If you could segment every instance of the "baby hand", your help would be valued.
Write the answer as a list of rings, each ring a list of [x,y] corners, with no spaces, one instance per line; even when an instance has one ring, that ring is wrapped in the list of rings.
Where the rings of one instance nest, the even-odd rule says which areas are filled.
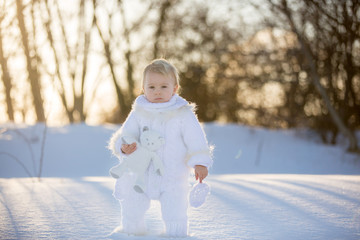
[[[196,165],[194,169],[195,169],[195,177],[197,181],[199,178],[200,183],[202,183],[202,180],[205,179],[208,174],[208,170],[207,167],[200,165]]]
[[[124,154],[128,154],[127,155],[132,153],[137,149],[136,142],[135,142],[131,144],[122,144],[121,149],[121,150]]]

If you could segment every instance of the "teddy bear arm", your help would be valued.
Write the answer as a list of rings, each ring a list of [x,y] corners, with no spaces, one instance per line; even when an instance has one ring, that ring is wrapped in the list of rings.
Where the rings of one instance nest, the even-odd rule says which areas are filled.
[[[114,178],[119,178],[123,175],[127,168],[126,163],[127,162],[122,162],[124,163],[121,163],[115,166],[110,169],[110,175]]]

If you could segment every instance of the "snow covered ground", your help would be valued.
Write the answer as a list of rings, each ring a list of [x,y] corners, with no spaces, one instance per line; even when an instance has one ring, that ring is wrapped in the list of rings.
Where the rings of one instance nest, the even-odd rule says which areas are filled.
[[[252,128],[235,125],[206,124],[204,127],[210,143],[215,145],[216,149],[214,153],[215,162],[207,181],[212,190],[207,202],[199,209],[189,208],[190,235],[187,239],[274,239],[278,240],[299,239],[360,239],[360,160],[358,156],[346,153],[342,146],[334,147],[322,145],[309,131],[280,131]],[[114,231],[120,224],[120,206],[112,196],[114,180],[108,177],[108,169],[115,164],[116,160],[105,147],[111,134],[119,126],[89,126],[81,124],[61,127],[47,128],[42,152],[43,125],[28,126],[0,125],[0,239],[167,239],[161,236],[162,228],[159,204],[155,201],[147,214],[148,235],[140,237],[130,237],[122,233]],[[43,157],[42,180],[27,177],[39,174],[41,155]]]

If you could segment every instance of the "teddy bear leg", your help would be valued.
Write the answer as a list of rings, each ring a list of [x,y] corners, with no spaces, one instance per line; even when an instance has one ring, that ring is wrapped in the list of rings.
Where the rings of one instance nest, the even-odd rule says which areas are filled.
[[[110,175],[114,178],[120,178],[123,174],[125,172],[126,168],[124,165],[125,164],[119,164],[111,168],[109,172],[110,172]]]
[[[145,182],[145,178],[144,174],[140,175],[139,175],[136,182],[134,186],[134,190],[139,193],[144,193],[145,191],[145,186],[146,186]]]
[[[155,154],[154,155],[152,158],[154,166],[154,168],[157,174],[161,176],[163,175],[163,164],[161,159]]]

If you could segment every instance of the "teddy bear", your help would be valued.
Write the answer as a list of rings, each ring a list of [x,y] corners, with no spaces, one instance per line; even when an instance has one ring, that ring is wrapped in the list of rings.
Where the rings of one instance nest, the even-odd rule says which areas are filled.
[[[134,187],[134,190],[139,193],[143,193],[146,189],[145,178],[145,174],[152,160],[155,171],[161,176],[163,173],[163,164],[160,158],[156,152],[165,142],[164,138],[157,132],[152,130],[145,126],[142,130],[140,137],[140,143],[134,138],[130,136],[122,136],[122,142],[126,144],[130,144],[136,142],[137,149],[132,153],[123,158],[123,161],[110,169],[110,175],[114,178],[120,178],[127,171],[136,174],[136,179]]]

